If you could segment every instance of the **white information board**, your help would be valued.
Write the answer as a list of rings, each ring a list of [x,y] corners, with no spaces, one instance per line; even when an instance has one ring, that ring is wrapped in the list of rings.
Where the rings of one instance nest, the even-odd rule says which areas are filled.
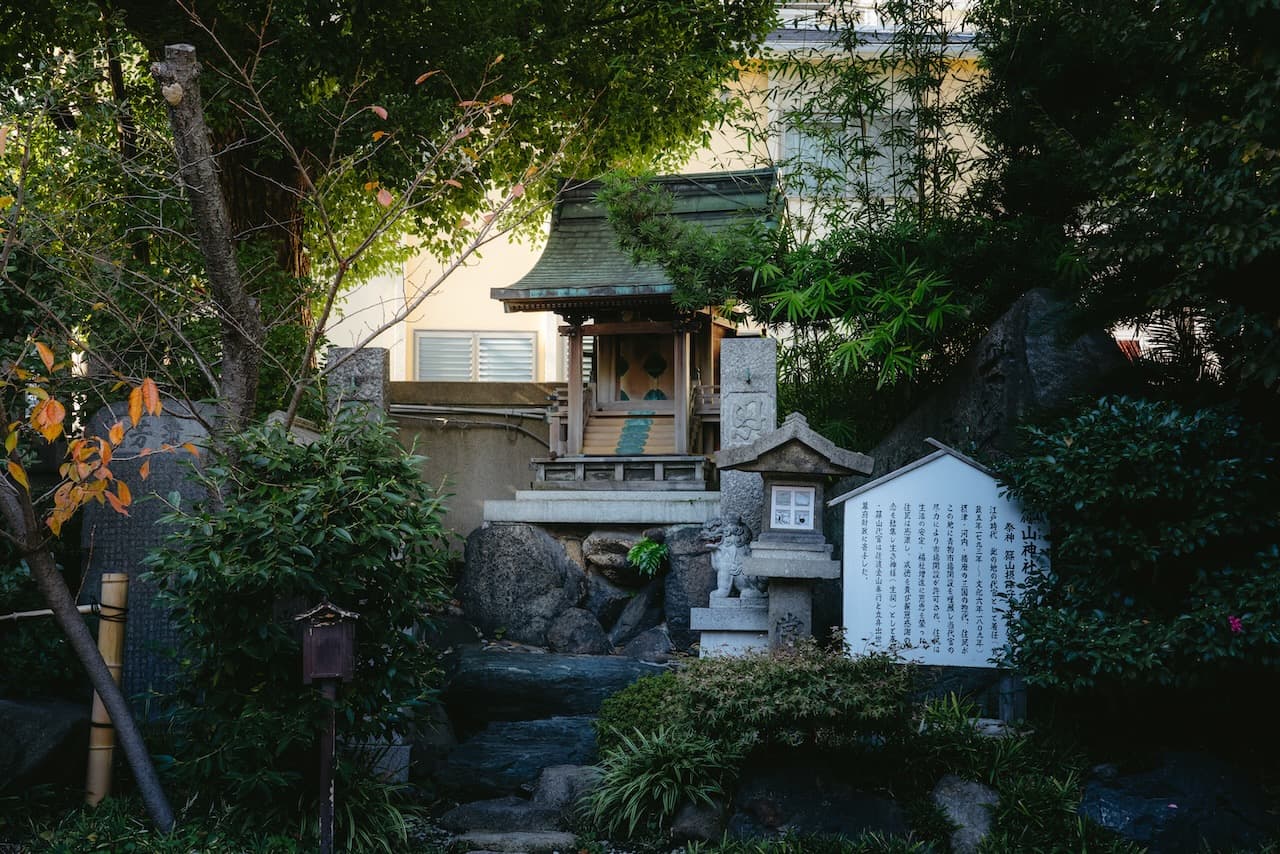
[[[973,462],[946,448],[834,500],[844,511],[843,604],[845,638],[853,652],[898,650],[906,659],[932,665],[987,667],[1006,641],[1007,596],[1016,592],[1047,549],[1045,525],[1027,520],[1018,505],[1000,496],[999,481]]]

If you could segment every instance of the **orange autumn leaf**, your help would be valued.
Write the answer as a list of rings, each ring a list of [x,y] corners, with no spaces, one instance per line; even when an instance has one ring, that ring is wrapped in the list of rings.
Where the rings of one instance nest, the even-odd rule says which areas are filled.
[[[105,497],[112,507],[117,512],[122,515],[127,516],[129,515],[128,511],[124,503],[114,494],[110,492],[105,492]]]
[[[131,491],[125,482],[121,481],[117,481],[117,495],[122,504],[126,506],[130,505],[132,502]]]
[[[15,461],[9,460],[7,464],[9,475],[18,483],[26,489],[30,489],[29,481],[26,473],[22,466]]]
[[[433,76],[440,73],[439,69],[420,74],[415,81],[415,85],[420,85],[428,79]]]
[[[128,402],[129,414],[131,420],[132,426],[137,427],[140,423],[143,412],[143,394],[141,386],[132,389],[130,393]]]
[[[54,363],[54,355],[51,348],[41,342],[36,342],[35,346],[39,355],[45,366],[46,370],[52,371]]]
[[[377,130],[372,133],[372,137],[373,141],[377,142],[382,138],[388,135],[387,131]]]
[[[161,415],[163,410],[157,385],[153,379],[148,378],[143,380],[141,387],[144,406],[147,413],[154,416]]]
[[[445,184],[459,189],[463,187],[461,182],[453,178],[449,178],[444,181]]]
[[[146,480],[149,476],[150,468],[150,460],[146,460],[140,465],[139,473],[142,480]]]
[[[193,456],[199,457],[200,453],[198,448],[194,444],[187,442],[182,445],[181,447]]]
[[[122,422],[116,422],[109,430],[109,437],[111,444],[118,445],[122,443],[125,432],[124,426]]]
[[[50,398],[39,401],[32,410],[31,421],[32,425],[47,441],[51,442],[58,438],[63,432],[63,423],[66,413],[65,407],[57,400]]]

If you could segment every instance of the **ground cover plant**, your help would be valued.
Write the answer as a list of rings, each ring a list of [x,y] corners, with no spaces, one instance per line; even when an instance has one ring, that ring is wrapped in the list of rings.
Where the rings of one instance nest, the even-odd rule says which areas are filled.
[[[1089,850],[1122,852],[1139,850],[1076,817],[1087,757],[1052,734],[1027,731],[1000,738],[982,737],[972,724],[978,707],[954,695],[920,701],[915,668],[887,654],[852,658],[809,642],[794,649],[734,658],[699,659],[677,672],[644,678],[604,701],[597,727],[605,779],[586,804],[584,836],[612,836],[639,850],[670,850],[669,821],[684,803],[730,803],[736,778],[750,768],[797,760],[831,772],[858,790],[889,796],[904,805],[911,830],[906,838],[785,837],[780,839],[691,845],[689,851],[752,854],[756,852],[901,852],[945,849],[951,828],[928,797],[940,777],[950,773],[994,787],[1002,798],[987,851]],[[702,773],[658,773],[652,760],[663,755],[678,765],[700,761]]]

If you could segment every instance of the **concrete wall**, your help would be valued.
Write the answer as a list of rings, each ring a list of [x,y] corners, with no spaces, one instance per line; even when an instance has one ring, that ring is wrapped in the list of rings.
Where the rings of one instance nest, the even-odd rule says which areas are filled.
[[[549,383],[392,382],[390,414],[398,426],[401,443],[428,457],[421,469],[423,480],[450,495],[444,524],[464,538],[482,522],[483,502],[488,499],[513,499],[517,489],[528,489],[533,477],[530,459],[548,455],[546,411],[558,385]]]

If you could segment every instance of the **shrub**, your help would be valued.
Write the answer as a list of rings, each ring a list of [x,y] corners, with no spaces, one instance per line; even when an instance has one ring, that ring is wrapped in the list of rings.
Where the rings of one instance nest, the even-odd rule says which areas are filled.
[[[1174,405],[1119,397],[1106,399],[1048,429],[1029,429],[1026,453],[1001,467],[1010,493],[1051,522],[1054,543],[1051,568],[1033,572],[1011,621],[1009,661],[1037,684],[1075,690],[1115,684],[1184,686],[1232,665],[1275,670],[1280,661],[1280,547],[1276,546],[1280,488],[1273,445],[1231,413],[1217,410],[1183,411]]]
[[[174,697],[175,774],[202,800],[291,825],[314,813],[314,772],[317,734],[328,709],[318,689],[302,684],[300,642],[292,616],[325,599],[358,613],[355,678],[341,687],[336,704],[340,736],[356,744],[401,732],[413,710],[430,694],[435,674],[433,654],[407,632],[444,596],[446,557],[438,498],[420,481],[417,458],[404,454],[389,427],[345,416],[311,444],[299,444],[278,426],[255,428],[228,440],[235,467],[224,457],[213,460],[200,477],[210,487],[223,489],[220,504],[172,514],[165,521],[177,527],[165,548],[148,557],[152,575],[180,633],[180,683]],[[386,791],[357,782],[361,769],[345,761],[339,764],[340,789],[356,817],[395,829],[403,825],[385,809]],[[362,838],[349,826],[337,830],[358,848]]]
[[[627,837],[635,836],[638,830],[652,833],[661,830],[685,802],[710,805],[725,792],[725,785],[735,775],[741,755],[727,745],[682,727],[661,726],[652,733],[635,732],[632,736],[621,735],[619,744],[604,753],[600,766],[603,772],[599,786],[593,792],[588,803],[591,820],[610,834],[624,830]]]
[[[594,724],[598,748],[602,754],[613,748],[621,745],[623,737],[630,737],[637,733],[650,736],[662,726],[675,727],[686,727],[687,715],[683,693],[674,673],[667,672],[660,675],[642,677],[624,689],[605,699]]]
[[[728,742],[744,737],[755,743],[791,746],[849,744],[869,735],[893,735],[909,729],[911,714],[910,696],[915,680],[915,670],[892,655],[879,654],[850,658],[839,652],[828,652],[809,640],[792,649],[741,657],[706,658],[693,662],[677,676],[688,706],[690,719],[705,733]]]

